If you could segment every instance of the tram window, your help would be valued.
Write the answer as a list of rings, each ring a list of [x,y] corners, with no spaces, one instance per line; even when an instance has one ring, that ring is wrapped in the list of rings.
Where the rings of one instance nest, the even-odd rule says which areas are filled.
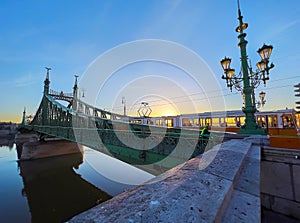
[[[297,126],[300,127],[300,114],[295,114],[296,122]]]
[[[277,127],[278,126],[277,123],[277,116],[275,115],[271,115],[269,116],[268,117],[268,126],[271,127]]]
[[[293,121],[292,119],[292,115],[290,114],[284,114],[286,115],[282,115],[282,120],[284,129],[285,128],[290,128],[294,127]]]
[[[240,125],[244,125],[245,123],[245,117],[238,117],[238,120]]]
[[[147,119],[147,124],[149,125],[153,125],[153,121],[151,119]]]
[[[257,123],[260,127],[261,125],[261,117],[259,116],[257,116]]]
[[[227,117],[226,120],[227,126],[236,126],[236,121],[235,117]]]
[[[193,124],[193,119],[185,118],[183,119],[182,120],[182,126],[192,126]]]
[[[131,120],[130,122],[138,124],[141,124],[142,122],[142,120],[138,119],[134,120]]]
[[[266,128],[266,117],[264,116],[257,116],[257,121],[258,125],[264,128],[265,126]]]
[[[211,126],[212,120],[211,122],[211,118],[206,118],[205,121],[204,125],[206,125]]]
[[[155,120],[155,125],[160,126],[162,126],[162,119],[159,119]]]
[[[173,127],[173,119],[165,119],[165,123],[167,127]]]
[[[214,118],[210,119],[212,120],[212,126],[220,126],[220,122],[219,118]]]
[[[200,118],[200,126],[204,126],[205,124],[205,119],[204,118]]]
[[[189,124],[189,119],[185,118],[183,118],[182,121],[182,126],[188,126]]]
[[[219,119],[219,123],[221,127],[227,127],[227,123],[224,117]]]
[[[199,126],[199,119],[197,118],[196,117],[193,121],[193,125],[195,126]]]

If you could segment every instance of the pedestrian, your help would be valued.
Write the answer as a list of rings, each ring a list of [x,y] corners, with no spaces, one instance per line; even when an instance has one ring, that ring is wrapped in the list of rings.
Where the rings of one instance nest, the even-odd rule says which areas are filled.
[[[208,129],[208,125],[206,124],[205,124],[201,132],[201,135],[209,135],[210,133]]]

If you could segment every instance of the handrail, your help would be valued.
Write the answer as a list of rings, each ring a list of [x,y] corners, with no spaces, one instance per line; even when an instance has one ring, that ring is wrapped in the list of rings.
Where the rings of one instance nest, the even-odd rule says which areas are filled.
[[[73,93],[64,93],[63,91],[59,92],[51,89],[50,90],[49,94],[52,95],[64,97],[73,97]]]

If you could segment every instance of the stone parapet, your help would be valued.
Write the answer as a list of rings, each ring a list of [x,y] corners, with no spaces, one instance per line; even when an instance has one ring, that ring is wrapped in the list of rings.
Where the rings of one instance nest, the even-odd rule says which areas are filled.
[[[244,140],[232,140],[216,146],[207,152],[187,162],[172,169],[142,185],[138,186],[123,193],[73,218],[68,222],[102,222],[203,222],[260,222],[260,207],[260,144],[264,139],[259,136],[248,138]]]

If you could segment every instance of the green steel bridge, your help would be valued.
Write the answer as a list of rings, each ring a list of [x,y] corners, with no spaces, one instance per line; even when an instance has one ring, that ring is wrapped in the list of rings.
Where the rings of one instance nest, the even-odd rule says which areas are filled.
[[[152,173],[169,169],[194,157],[204,152],[207,148],[219,143],[221,138],[216,135],[204,136],[200,135],[200,131],[176,128],[168,128],[151,126],[133,123],[130,123],[130,117],[103,110],[90,105],[82,101],[78,97],[78,89],[77,76],[75,76],[75,83],[73,89],[73,93],[67,93],[51,90],[50,87],[49,72],[50,68],[47,68],[47,74],[44,83],[44,91],[42,99],[38,109],[31,122],[27,123],[24,110],[21,127],[39,133],[41,139],[48,137],[55,137],[79,143],[138,167]],[[67,107],[58,101],[61,100],[67,102]]]

